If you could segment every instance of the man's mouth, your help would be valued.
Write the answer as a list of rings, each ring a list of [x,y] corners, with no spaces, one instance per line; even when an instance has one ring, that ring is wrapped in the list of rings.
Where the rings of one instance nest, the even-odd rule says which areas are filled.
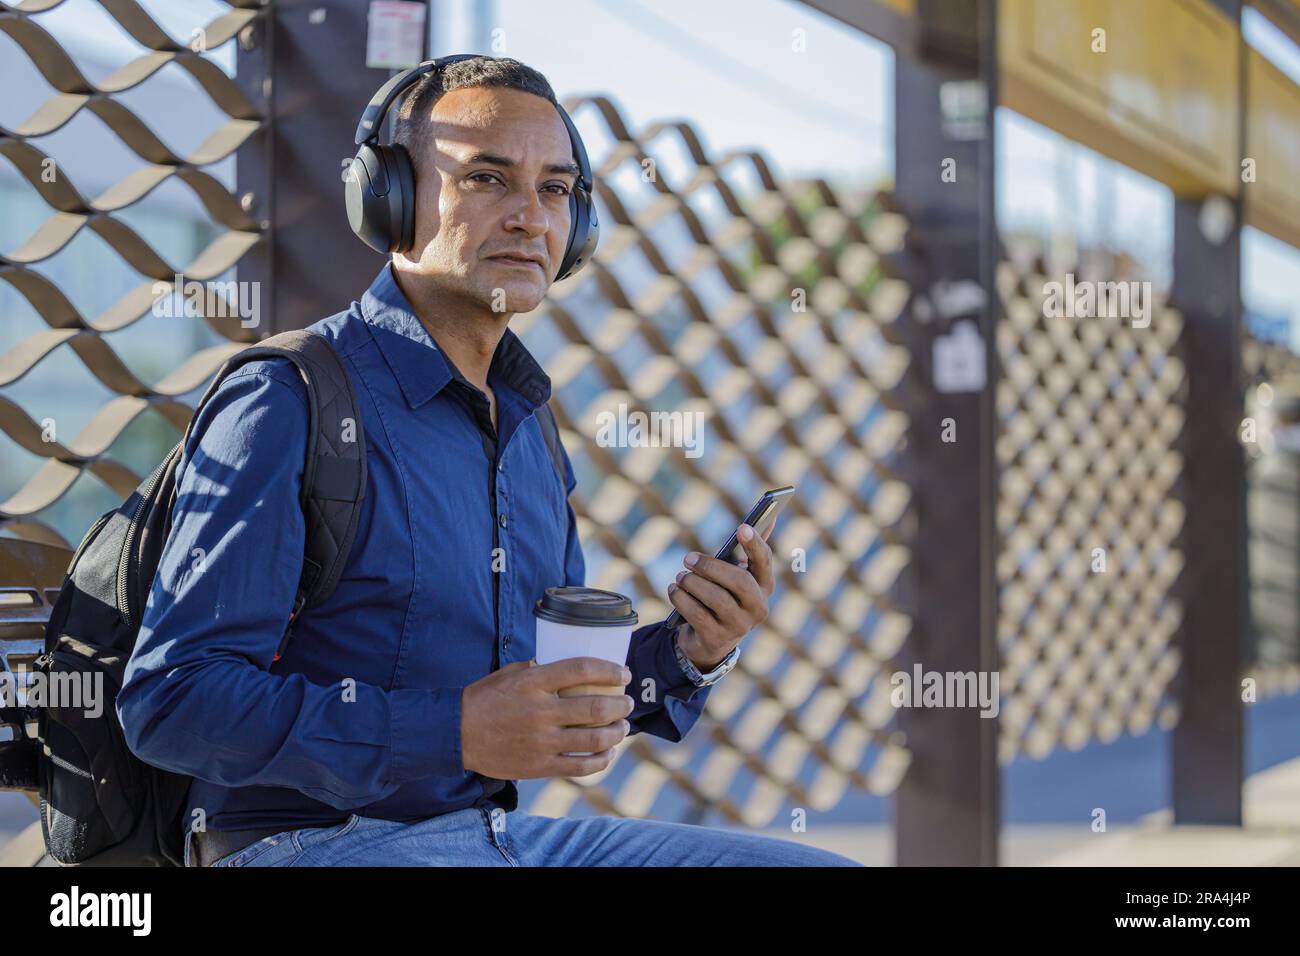
[[[541,262],[536,259],[514,255],[505,254],[489,257],[491,260],[519,267],[534,268],[540,272],[543,268]]]

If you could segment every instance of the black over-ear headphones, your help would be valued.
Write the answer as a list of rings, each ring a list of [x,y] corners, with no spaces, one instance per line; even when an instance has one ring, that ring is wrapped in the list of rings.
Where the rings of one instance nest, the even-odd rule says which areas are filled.
[[[401,144],[380,145],[378,139],[386,112],[395,100],[424,76],[457,61],[476,58],[477,54],[461,54],[426,61],[388,80],[375,94],[363,113],[354,138],[359,148],[344,177],[347,215],[352,230],[370,247],[382,253],[405,252],[414,245],[415,195],[414,169],[409,154]],[[559,103],[554,104],[567,129],[579,175],[569,198],[571,224],[565,253],[555,282],[576,273],[593,255],[599,239],[599,225],[594,201],[592,173],[585,147],[570,117]]]

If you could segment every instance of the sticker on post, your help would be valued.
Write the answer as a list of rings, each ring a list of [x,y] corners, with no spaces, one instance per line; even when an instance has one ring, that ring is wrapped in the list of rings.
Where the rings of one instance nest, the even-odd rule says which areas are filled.
[[[421,62],[424,49],[426,7],[424,3],[407,0],[372,0],[369,7],[367,27],[366,67],[376,69],[407,69]]]
[[[964,320],[956,323],[949,334],[937,337],[933,344],[933,372],[935,389],[947,393],[981,391],[986,385],[986,359],[984,341],[974,321]]]

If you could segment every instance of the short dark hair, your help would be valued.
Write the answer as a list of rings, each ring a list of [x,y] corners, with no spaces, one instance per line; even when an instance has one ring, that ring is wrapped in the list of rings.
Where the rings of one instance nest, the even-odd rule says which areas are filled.
[[[429,145],[431,128],[430,115],[434,106],[444,95],[457,89],[479,87],[507,87],[536,95],[558,105],[554,91],[545,76],[536,70],[512,58],[480,56],[457,62],[423,77],[405,94],[394,120],[393,141],[405,147],[418,173]]]

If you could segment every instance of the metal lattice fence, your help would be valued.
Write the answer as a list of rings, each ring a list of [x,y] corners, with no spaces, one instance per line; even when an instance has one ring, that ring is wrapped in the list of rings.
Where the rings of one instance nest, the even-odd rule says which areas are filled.
[[[515,321],[554,379],[556,413],[580,481],[573,500],[589,562],[588,584],[634,595],[644,621],[669,612],[663,593],[684,551],[728,534],[725,515],[743,514],[759,489],[789,482],[801,490],[773,536],[780,578],[768,621],[748,638],[740,666],[714,690],[701,724],[682,745],[632,737],[627,756],[601,775],[546,785],[530,809],[560,815],[582,800],[601,811],[640,816],[681,800],[751,825],[769,824],[787,800],[809,809],[828,810],[853,787],[878,794],[891,792],[909,762],[905,745],[890,731],[889,664],[909,633],[909,619],[893,598],[894,583],[908,570],[908,546],[900,530],[910,496],[897,467],[908,421],[894,394],[909,361],[891,332],[908,294],[881,259],[900,242],[906,223],[870,196],[854,205],[821,182],[782,184],[758,153],[734,153],[711,160],[689,124],[655,124],[634,135],[607,99],[566,103],[574,110],[589,104],[611,144],[596,176],[609,215],[594,269],[556,289],[540,309]],[[596,440],[595,416],[623,405],[634,410],[671,409],[704,414],[706,453],[690,458],[679,449],[602,447]],[[678,148],[690,164],[676,182],[640,175]]]
[[[1002,263],[997,280],[1006,316],[998,327],[997,351],[1006,374],[996,391],[999,424],[997,521],[1002,545],[997,562],[1002,705],[999,752],[1004,763],[1021,753],[1040,758],[1061,745],[1071,749],[1177,722],[1177,706],[1170,689],[1180,662],[1174,639],[1183,609],[1173,590],[1184,562],[1179,542],[1184,508],[1175,489],[1183,466],[1178,443],[1184,424],[1185,372],[1178,351],[1183,319],[1172,308],[1155,309],[1148,328],[1134,328],[1125,319],[1095,315],[1072,319],[1044,318],[1048,271],[1041,261]],[[1077,268],[1084,280],[1113,279]]]
[[[1245,676],[1255,680],[1259,698],[1296,693],[1300,688],[1300,549],[1300,429],[1300,357],[1283,345],[1246,335],[1242,341],[1243,381],[1246,388],[1246,420],[1243,424],[1243,443],[1247,452],[1247,526],[1252,614]]]

